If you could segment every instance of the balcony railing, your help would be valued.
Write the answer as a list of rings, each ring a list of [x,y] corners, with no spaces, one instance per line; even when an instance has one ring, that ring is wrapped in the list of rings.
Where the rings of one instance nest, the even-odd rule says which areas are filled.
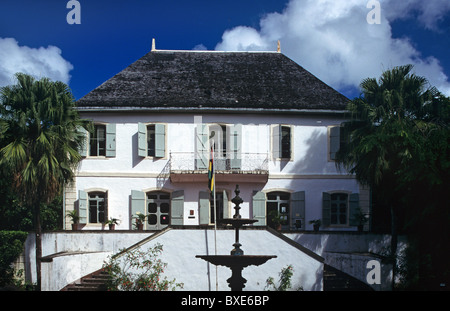
[[[214,167],[216,173],[229,173],[264,174],[268,174],[268,153],[229,153],[215,152],[214,157]],[[196,152],[170,152],[170,174],[177,174],[200,173],[208,170],[210,153],[205,153],[201,154]]]

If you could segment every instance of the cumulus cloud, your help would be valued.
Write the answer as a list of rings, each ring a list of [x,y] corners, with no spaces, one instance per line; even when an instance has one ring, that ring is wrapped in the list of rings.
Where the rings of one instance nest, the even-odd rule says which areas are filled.
[[[55,81],[61,81],[68,84],[70,77],[69,71],[73,69],[73,65],[61,56],[61,51],[58,47],[52,46],[35,48],[31,48],[26,46],[19,46],[19,43],[13,38],[0,38],[0,87],[16,83],[14,82],[14,74],[18,72],[29,74],[37,78],[47,77]]]
[[[437,30],[439,20],[450,11],[450,0],[431,0],[427,1],[411,0],[398,1],[392,0],[380,0],[381,16],[380,24],[368,24],[366,17],[373,7],[367,7],[368,0],[348,0],[344,1],[328,0],[291,0],[281,13],[276,12],[265,15],[260,21],[260,29],[243,26],[239,26],[225,31],[221,42],[217,44],[215,50],[237,51],[260,50],[276,50],[277,40],[281,41],[282,52],[328,84],[341,91],[357,88],[363,79],[369,77],[379,77],[383,71],[399,65],[410,64],[415,65],[416,74],[426,76],[431,83],[450,96],[450,82],[438,60],[434,57],[424,58],[408,38],[393,38],[391,24],[394,20],[409,18],[414,14],[425,28]]]

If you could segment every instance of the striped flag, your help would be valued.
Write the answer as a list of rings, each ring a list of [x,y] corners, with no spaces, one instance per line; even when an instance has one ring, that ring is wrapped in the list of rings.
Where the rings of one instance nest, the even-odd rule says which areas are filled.
[[[208,185],[210,191],[213,192],[214,192],[214,180],[215,176],[213,158],[213,149],[211,146],[211,154],[209,162],[208,173],[209,184]]]

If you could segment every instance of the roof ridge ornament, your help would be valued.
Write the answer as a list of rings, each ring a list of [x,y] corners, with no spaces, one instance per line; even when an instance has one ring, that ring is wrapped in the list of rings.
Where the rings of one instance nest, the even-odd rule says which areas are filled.
[[[279,41],[278,39],[277,46],[277,52],[280,53],[281,53],[280,39]]]
[[[156,51],[155,42],[155,38],[152,39],[152,44],[151,51]]]

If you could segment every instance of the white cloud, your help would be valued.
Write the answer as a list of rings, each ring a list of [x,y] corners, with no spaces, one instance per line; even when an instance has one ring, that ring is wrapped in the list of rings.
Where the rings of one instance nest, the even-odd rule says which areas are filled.
[[[61,51],[58,47],[52,46],[35,48],[31,48],[26,46],[19,46],[18,42],[13,38],[0,38],[0,87],[16,83],[14,82],[14,74],[18,72],[29,74],[37,78],[47,77],[55,81],[61,81],[68,84],[70,77],[69,71],[74,68],[70,63],[61,56]]]
[[[450,9],[449,0],[432,0],[428,1],[410,0],[399,1],[391,0],[381,1],[381,24],[368,24],[366,18],[371,9],[366,7],[368,0],[349,0],[345,1],[327,0],[290,0],[283,12],[268,14],[261,19],[259,30],[250,27],[240,26],[224,32],[221,42],[217,44],[216,50],[276,50],[277,40],[281,41],[282,52],[334,88],[342,90],[358,86],[363,79],[369,77],[379,77],[383,71],[398,65],[413,64],[417,74],[425,76],[435,86],[450,96],[450,83],[437,59],[433,57],[423,58],[408,38],[392,38],[391,22],[400,18],[408,18],[412,13],[416,14],[423,25],[430,29],[436,29],[438,20]]]

